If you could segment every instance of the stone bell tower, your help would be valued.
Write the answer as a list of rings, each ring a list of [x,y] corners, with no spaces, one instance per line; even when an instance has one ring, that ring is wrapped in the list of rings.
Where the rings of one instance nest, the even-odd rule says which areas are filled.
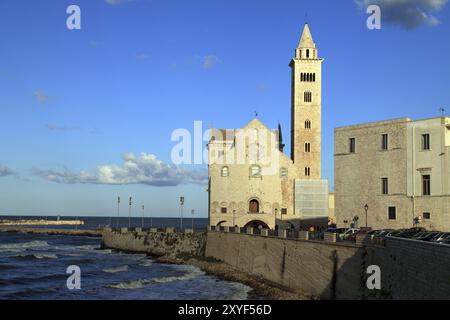
[[[307,23],[305,23],[300,42],[295,52],[295,57],[291,60],[290,65],[292,72],[292,85],[291,126],[292,130],[291,135],[291,157],[297,169],[298,174],[298,178],[316,180],[321,178],[321,87],[322,65],[323,59],[318,57],[318,51],[313,40]]]

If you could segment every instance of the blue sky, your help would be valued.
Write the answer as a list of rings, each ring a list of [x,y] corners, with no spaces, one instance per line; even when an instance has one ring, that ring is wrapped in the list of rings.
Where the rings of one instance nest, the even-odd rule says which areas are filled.
[[[112,0],[40,1],[2,0],[0,4],[0,112],[0,214],[20,214],[104,215],[115,214],[115,199],[119,194],[124,199],[132,194],[136,204],[145,204],[153,216],[175,216],[179,215],[178,196],[185,195],[187,209],[195,208],[200,215],[207,216],[207,189],[197,174],[205,166],[187,167],[175,172],[167,167],[174,144],[170,139],[172,131],[178,128],[193,130],[193,121],[202,120],[205,127],[239,128],[249,122],[257,109],[261,121],[271,128],[282,124],[285,142],[289,147],[290,117],[290,71],[288,64],[299,41],[306,14],[314,40],[323,59],[323,177],[333,180],[333,129],[338,126],[408,116],[415,119],[439,116],[439,107],[450,109],[450,40],[449,9],[447,1],[412,0],[416,16],[404,16],[405,0],[394,0],[395,6],[382,7],[382,30],[367,30],[364,0],[356,1],[180,0]],[[128,176],[123,171],[124,155],[129,164],[171,175],[166,184]],[[82,30],[66,29],[66,9],[72,3],[81,7]],[[122,174],[113,184],[96,176],[99,166]]]

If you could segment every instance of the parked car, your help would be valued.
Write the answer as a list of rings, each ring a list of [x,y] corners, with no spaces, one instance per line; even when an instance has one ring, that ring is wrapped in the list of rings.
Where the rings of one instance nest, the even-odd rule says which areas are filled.
[[[344,233],[341,233],[338,235],[340,240],[347,240],[348,237],[359,231],[359,228],[351,228],[347,229]]]
[[[432,242],[436,242],[438,243],[448,239],[450,239],[450,233],[446,232],[440,232],[434,236],[430,241]]]
[[[396,237],[407,238],[411,238],[419,233],[426,231],[424,228],[410,228],[412,229],[407,229],[395,234],[394,236]]]
[[[434,231],[432,232],[426,232],[421,235],[417,237],[416,235],[415,239],[417,240],[424,241],[431,241],[439,232]]]
[[[372,230],[372,228],[368,227],[362,227],[356,232],[350,235],[345,239],[351,241],[356,241],[356,236],[358,235],[367,234],[371,232]]]

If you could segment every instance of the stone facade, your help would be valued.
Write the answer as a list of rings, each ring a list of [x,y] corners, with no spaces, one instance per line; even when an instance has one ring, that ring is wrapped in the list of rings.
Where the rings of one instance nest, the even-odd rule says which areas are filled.
[[[354,223],[354,217],[358,217],[357,226],[366,226],[366,214],[364,206],[368,204],[367,225],[375,229],[390,228],[394,229],[420,226],[432,230],[450,231],[450,200],[449,177],[450,118],[439,118],[417,121],[405,118],[395,120],[343,127],[335,129],[335,211],[338,227],[347,227]],[[426,194],[423,183],[426,176],[430,178],[430,195]],[[428,135],[429,147],[424,148],[424,135]],[[354,150],[349,150],[352,138]]]
[[[212,129],[208,145],[209,167],[209,211],[210,225],[247,227],[282,228],[299,228],[303,213],[295,205],[295,183],[297,179],[317,180],[321,179],[321,66],[323,59],[318,58],[318,53],[310,33],[309,26],[305,24],[302,36],[294,57],[290,64],[292,71],[292,130],[291,134],[292,150],[291,157],[286,156],[283,151],[284,147],[280,124],[277,130],[269,129],[256,118],[241,129]]]

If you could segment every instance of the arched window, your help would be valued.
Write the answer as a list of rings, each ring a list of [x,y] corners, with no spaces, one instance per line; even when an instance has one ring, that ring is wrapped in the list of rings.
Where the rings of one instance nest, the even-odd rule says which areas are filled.
[[[228,177],[229,175],[229,168],[225,166],[226,167],[222,167],[221,174],[222,177]]]
[[[305,123],[305,129],[311,129],[311,121],[310,120],[306,120]]]
[[[256,176],[260,176],[261,174],[261,170],[260,166],[256,165],[252,165],[250,168],[250,172],[251,176],[256,177]]]
[[[309,60],[310,52],[308,48],[306,51],[306,58],[308,58]]]
[[[304,79],[304,73],[301,73],[301,80],[303,83]]]
[[[288,172],[287,168],[284,168],[284,167],[280,169],[280,176],[282,177],[286,177],[288,176]]]
[[[305,167],[305,176],[308,176],[306,177],[310,176],[310,168],[309,167]]]
[[[310,152],[311,148],[311,144],[308,142],[306,142],[305,145],[305,152],[308,153]]]
[[[313,82],[317,81],[316,80],[316,75],[317,74],[313,73]]]
[[[310,74],[308,73],[306,74],[307,82],[310,82]]]

